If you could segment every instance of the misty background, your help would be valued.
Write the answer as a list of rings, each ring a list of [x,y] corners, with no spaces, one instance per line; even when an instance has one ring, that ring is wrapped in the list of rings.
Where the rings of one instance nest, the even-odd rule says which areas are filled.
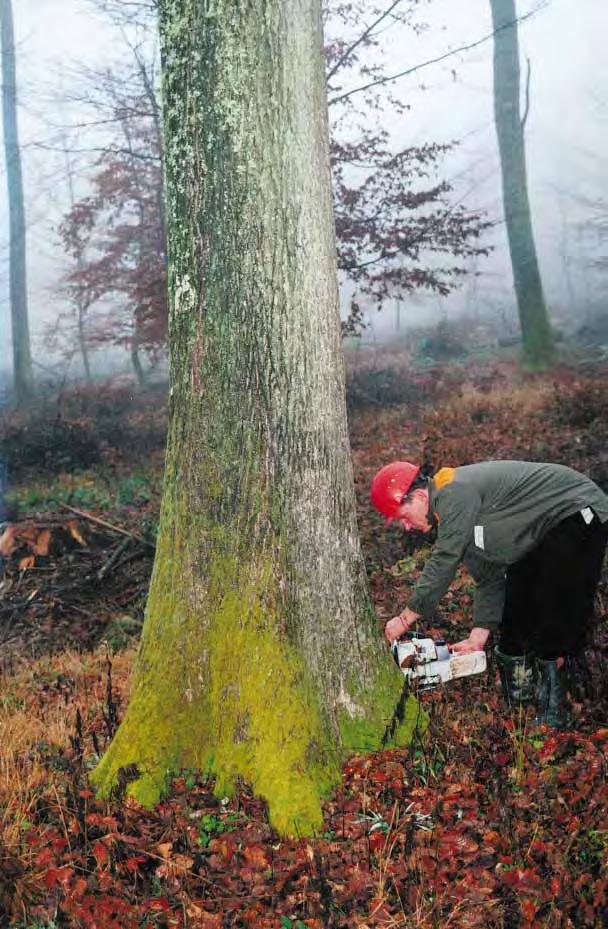
[[[387,301],[380,313],[371,298],[360,299],[366,324],[363,341],[395,338],[408,328],[464,317],[489,321],[506,335],[517,333],[517,312],[502,209],[500,169],[493,110],[492,27],[488,0],[432,0],[418,4],[412,19],[416,29],[388,23],[380,35],[386,75],[423,66],[390,84],[390,93],[409,108],[404,112],[369,112],[370,123],[378,120],[388,131],[394,148],[431,142],[458,142],[438,164],[438,176],[452,184],[451,201],[482,212],[491,225],[482,236],[491,253],[466,259],[469,273],[449,296],[417,291],[403,300]],[[604,42],[608,31],[608,8],[602,0],[520,0],[516,12],[525,19],[519,26],[523,94],[528,60],[531,68],[529,110],[525,133],[529,194],[538,255],[549,312],[554,325],[567,334],[606,316],[608,281],[601,222],[608,212],[606,189],[608,138],[608,66]],[[56,329],[67,299],[60,282],[70,266],[57,231],[70,203],[68,163],[75,197],[85,197],[109,128],[86,102],[86,72],[115,68],[133,54],[128,44],[139,44],[151,61],[157,53],[151,38],[117,28],[88,0],[19,0],[14,6],[19,128],[26,204],[28,296],[34,370],[59,375],[70,365],[62,355]],[[0,325],[5,336],[2,368],[10,369],[11,347],[8,290],[8,230],[4,165],[0,187]],[[96,375],[112,363],[128,365],[127,353],[99,346],[92,355]],[[346,310],[353,286],[343,281],[343,303]],[[425,64],[465,46],[472,46],[433,64]]]

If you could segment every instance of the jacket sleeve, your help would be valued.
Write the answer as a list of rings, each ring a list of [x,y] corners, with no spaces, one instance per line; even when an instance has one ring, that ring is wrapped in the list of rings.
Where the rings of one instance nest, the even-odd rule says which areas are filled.
[[[436,513],[438,520],[438,535],[431,557],[429,558],[408,602],[408,606],[415,612],[420,614],[426,619],[430,619],[438,603],[447,590],[463,557],[464,552],[471,540],[476,517],[481,507],[481,500],[476,490],[472,487],[454,482],[440,491],[435,500]]]
[[[504,565],[492,563],[480,559],[466,558],[466,564],[476,584],[473,607],[473,626],[494,630],[500,626],[504,608],[506,584],[506,569]]]

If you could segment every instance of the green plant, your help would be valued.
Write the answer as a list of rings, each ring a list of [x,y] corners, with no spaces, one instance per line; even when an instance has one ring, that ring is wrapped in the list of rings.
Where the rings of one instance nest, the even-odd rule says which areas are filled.
[[[523,706],[517,709],[512,711],[512,725],[507,728],[508,733],[514,755],[514,771],[519,779],[523,775],[526,765],[526,745],[530,740],[524,715]]]
[[[432,745],[430,753],[423,749],[417,749],[414,754],[413,763],[413,767],[416,775],[424,785],[428,785],[430,780],[438,781],[446,762],[445,757],[439,748]]]
[[[386,834],[389,832],[390,826],[383,818],[380,814],[371,811],[369,814],[363,814],[355,820],[356,824],[368,824],[368,833],[371,834],[376,831]]]
[[[14,925],[13,929],[59,929],[58,922],[57,924],[53,918],[49,921],[44,921],[36,920],[33,922],[25,922]]]
[[[49,483],[41,481],[36,481],[18,488],[14,488],[7,497],[9,504],[24,513],[41,509],[55,509],[59,503],[65,503],[82,508],[92,508],[105,509],[111,506],[112,500],[107,488],[97,482],[97,478],[87,472],[72,476],[67,479],[63,476]]]
[[[9,692],[0,696],[0,709],[4,709],[11,711],[23,709],[25,703],[22,697],[15,696],[12,692]]]
[[[131,645],[141,631],[142,623],[142,619],[128,614],[121,614],[113,619],[107,626],[104,639],[110,649],[114,653],[123,650]]]
[[[151,878],[151,885],[150,883],[152,897],[159,897],[163,895],[164,891],[163,885],[161,881],[155,873]]]
[[[232,831],[236,828],[234,824],[238,817],[236,813],[229,813],[224,819],[219,816],[212,814],[204,814],[199,821],[199,829],[198,842],[204,848],[208,847],[211,839],[224,833]]]
[[[280,916],[280,925],[281,929],[307,929],[306,924],[299,920],[295,920],[286,916]]]
[[[184,779],[186,789],[191,790],[197,785],[199,778],[199,772],[195,769],[184,769],[182,772]]]
[[[418,555],[411,555],[394,563],[389,569],[390,574],[395,577],[402,577],[412,573],[415,570],[418,559]]]
[[[602,829],[588,829],[584,839],[584,845],[580,853],[579,857],[581,861],[589,867],[598,863],[604,864],[606,859],[606,854],[608,850],[608,830]]]
[[[158,513],[143,512],[139,520],[139,525],[142,536],[148,540],[155,542],[158,536],[159,522]]]
[[[124,479],[120,482],[118,489],[116,503],[121,506],[128,505],[142,505],[150,501],[151,496],[150,485],[148,480],[142,477],[131,476]]]

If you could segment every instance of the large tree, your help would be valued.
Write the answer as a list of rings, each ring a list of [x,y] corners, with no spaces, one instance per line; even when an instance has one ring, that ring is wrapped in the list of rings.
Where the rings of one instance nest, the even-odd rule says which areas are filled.
[[[503,205],[521,328],[525,363],[533,367],[544,367],[553,357],[553,339],[544,298],[533,233],[528,195],[524,135],[524,123],[520,111],[520,70],[518,33],[515,0],[490,0],[494,32],[494,108],[502,175]]]
[[[355,520],[353,481],[346,422],[328,150],[327,110],[319,0],[272,0],[236,5],[224,0],[162,0],[159,9],[163,58],[169,245],[171,403],[165,481],[158,544],[133,692],[126,716],[94,779],[107,792],[116,781],[129,782],[129,792],[146,805],[156,802],[171,770],[194,765],[214,772],[219,794],[229,792],[241,777],[268,800],[271,820],[282,833],[306,833],[321,825],[320,797],[337,782],[341,752],[378,746],[400,696],[402,677],[388,659],[375,627]]]
[[[0,0],[0,51],[2,63],[2,100],[4,141],[9,212],[9,280],[14,382],[16,398],[19,403],[27,402],[32,388],[32,368],[30,348],[27,297],[26,252],[26,231],[21,159],[18,134],[16,69],[13,18],[11,0]]]

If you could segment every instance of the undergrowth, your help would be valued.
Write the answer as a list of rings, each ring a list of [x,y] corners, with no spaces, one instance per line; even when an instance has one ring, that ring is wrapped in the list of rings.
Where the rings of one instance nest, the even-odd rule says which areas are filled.
[[[323,828],[313,838],[282,842],[269,826],[264,804],[242,784],[232,800],[217,800],[206,772],[174,771],[170,793],[148,813],[118,794],[108,802],[96,799],[87,777],[110,740],[125,707],[134,652],[67,652],[47,658],[5,660],[0,682],[0,925],[23,929],[360,929],[601,929],[608,924],[608,736],[605,687],[593,702],[575,704],[576,731],[560,734],[533,727],[530,711],[509,715],[500,703],[490,651],[488,675],[455,683],[423,698],[431,719],[429,739],[406,750],[384,751],[345,760],[341,787],[324,808]],[[351,430],[362,542],[379,617],[384,620],[403,608],[424,560],[416,541],[405,546],[402,534],[383,527],[368,502],[369,484],[375,470],[392,458],[431,459],[437,467],[496,457],[544,458],[578,467],[607,486],[608,415],[604,372],[587,375],[564,369],[544,378],[520,379],[511,364],[502,363],[461,374],[462,368],[415,371],[403,406],[351,406]],[[118,479],[101,476],[102,464],[77,477],[45,476],[27,501],[27,482],[19,490],[23,507],[66,502],[86,508],[154,511],[158,504],[160,460],[137,472],[117,445],[111,459]],[[453,641],[468,627],[472,594],[470,578],[460,571],[444,603],[434,631]],[[600,625],[594,651],[596,677],[605,677],[606,635]],[[599,617],[605,624],[608,601],[604,582],[598,604]],[[111,420],[112,404],[106,397],[105,415]]]

